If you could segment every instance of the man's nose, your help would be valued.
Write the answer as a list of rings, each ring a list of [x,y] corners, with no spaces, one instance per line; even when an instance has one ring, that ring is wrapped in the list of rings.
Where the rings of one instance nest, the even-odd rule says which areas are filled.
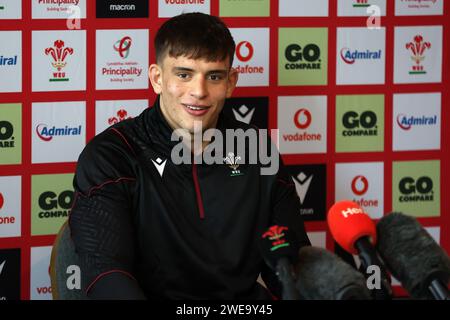
[[[190,94],[191,96],[196,98],[197,99],[201,99],[205,98],[208,94],[207,85],[206,80],[202,77],[195,77],[191,83]]]

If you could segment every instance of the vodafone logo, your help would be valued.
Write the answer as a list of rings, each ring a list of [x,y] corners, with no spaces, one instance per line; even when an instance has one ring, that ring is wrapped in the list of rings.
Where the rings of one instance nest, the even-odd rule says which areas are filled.
[[[0,211],[2,209],[4,202],[4,198],[1,192],[0,195]]]
[[[369,185],[367,178],[361,175],[358,175],[352,180],[351,184],[351,188],[354,194],[358,196],[362,196],[363,195],[367,192]]]
[[[294,122],[297,128],[303,130],[307,129],[310,125],[312,121],[312,116],[309,110],[302,108],[295,113],[294,118]]]
[[[242,62],[246,62],[250,60],[253,56],[254,52],[254,49],[251,43],[247,41],[242,41],[240,42],[239,42],[236,48],[236,55],[238,59]],[[245,49],[241,48],[244,47],[245,47]]]

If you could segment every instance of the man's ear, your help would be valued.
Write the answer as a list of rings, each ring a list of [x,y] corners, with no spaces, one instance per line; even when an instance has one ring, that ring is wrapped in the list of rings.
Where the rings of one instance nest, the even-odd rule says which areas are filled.
[[[237,84],[238,78],[239,78],[239,74],[235,68],[231,67],[229,72],[228,79],[228,85],[226,94],[226,98],[230,98]]]
[[[154,91],[157,95],[161,94],[162,90],[162,71],[160,67],[156,64],[151,64],[149,68],[149,73],[148,71],[150,81]]]

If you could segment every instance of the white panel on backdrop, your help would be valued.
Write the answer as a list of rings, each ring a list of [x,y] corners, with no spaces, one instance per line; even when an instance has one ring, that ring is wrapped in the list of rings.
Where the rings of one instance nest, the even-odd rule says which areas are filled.
[[[149,61],[149,30],[145,29],[133,30],[97,30],[96,35],[96,89],[101,90],[124,89],[148,89],[149,85],[148,73]]]
[[[148,107],[148,100],[113,100],[109,101],[96,101],[96,125],[95,130],[97,135],[110,126],[114,124],[127,119],[136,117],[143,111]]]
[[[21,176],[0,176],[0,238],[9,237],[17,237],[21,236]]]
[[[328,0],[313,0],[315,1],[307,0],[279,0],[279,16],[283,17],[290,17],[294,16],[299,17],[304,17],[308,16],[315,17],[327,17],[329,10]]]
[[[395,14],[398,16],[404,16],[411,15],[409,16],[422,15],[442,15],[443,13],[444,0],[433,0],[429,1],[421,0],[407,0],[409,1],[401,0],[395,0]]]
[[[417,26],[413,27],[395,27],[394,62],[394,83],[437,83],[442,81],[442,60],[443,30],[442,26]]]
[[[164,0],[158,0],[158,17],[172,17],[183,13],[194,12],[200,12],[210,14],[210,0],[194,1],[165,0]]]
[[[355,84],[385,84],[385,41],[386,31],[384,27],[372,30],[365,28],[352,28],[337,28],[337,49],[336,56],[337,62],[336,83],[340,85]]]
[[[0,20],[3,19],[21,19],[22,17],[22,1],[16,0],[0,0]]]
[[[0,31],[0,92],[22,92],[22,31]]]
[[[439,150],[441,146],[441,93],[423,93],[421,94],[395,94],[393,102],[393,151],[418,150]]]
[[[365,2],[356,0],[338,0],[338,16],[368,16],[373,14],[367,11],[372,6],[376,6],[380,16],[386,16],[386,0],[370,0]]]
[[[52,300],[51,287],[49,272],[50,258],[51,254],[52,246],[46,246],[42,247],[31,247],[31,264],[30,268],[31,272],[30,281],[30,300]]]
[[[281,154],[298,154],[321,153],[326,153],[327,143],[327,96],[278,96],[278,119],[279,139],[279,149]]]
[[[307,232],[307,234],[312,246],[326,249],[326,232]]]
[[[337,163],[335,169],[335,202],[344,200],[348,200],[356,202],[369,214],[372,219],[377,219],[382,217],[384,212],[384,163],[380,162],[375,162],[371,163]]]
[[[236,44],[236,49],[233,63],[233,67],[237,69],[239,73],[239,78],[237,86],[241,87],[252,86],[268,86],[269,82],[269,29],[267,28],[231,28],[230,30]]]
[[[32,31],[32,91],[82,91],[86,89],[86,30],[67,31],[59,30],[57,31]]]
[[[86,18],[86,0],[76,0],[56,1],[52,1],[32,0],[32,19],[61,19],[74,18],[81,19]],[[71,6],[75,6],[73,12]]]
[[[85,145],[86,137],[86,103],[82,101],[74,102],[58,102],[36,103],[32,103],[32,163],[46,163],[73,162],[78,160],[78,157]]]

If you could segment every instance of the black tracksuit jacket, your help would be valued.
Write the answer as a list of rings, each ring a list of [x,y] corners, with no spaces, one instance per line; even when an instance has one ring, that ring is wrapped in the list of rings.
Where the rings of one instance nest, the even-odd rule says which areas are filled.
[[[259,299],[264,297],[256,281],[259,273],[274,296],[280,296],[280,290],[273,272],[266,266],[259,250],[258,241],[265,229],[274,224],[288,226],[295,236],[294,248],[310,244],[300,214],[300,203],[292,181],[281,164],[278,173],[273,175],[260,175],[260,164],[239,165],[240,175],[231,175],[232,170],[227,164],[173,164],[170,157],[173,146],[180,142],[171,140],[172,131],[163,116],[157,99],[153,108],[146,109],[138,117],[118,123],[92,139],[80,155],[74,180],[75,198],[69,219],[72,238],[81,261],[82,288],[90,297],[99,298],[240,299]],[[227,117],[223,113],[219,116],[217,130],[231,129],[256,130],[250,126]],[[163,168],[161,176],[158,167]]]

